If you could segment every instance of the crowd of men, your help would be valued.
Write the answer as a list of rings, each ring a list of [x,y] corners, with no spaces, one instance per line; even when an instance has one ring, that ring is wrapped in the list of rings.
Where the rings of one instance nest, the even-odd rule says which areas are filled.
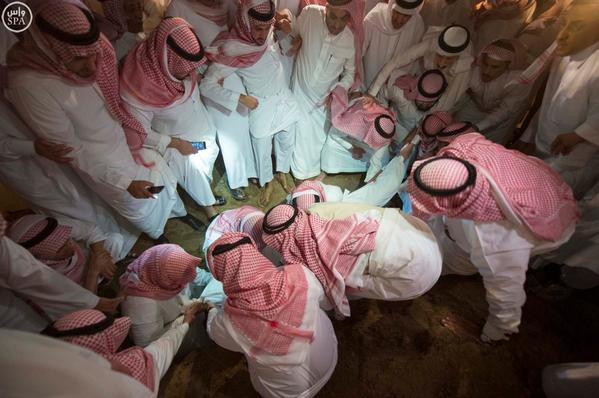
[[[351,299],[411,300],[430,291],[442,274],[482,275],[489,312],[479,338],[485,342],[505,340],[518,331],[524,306],[526,270],[553,262],[561,265],[562,283],[583,290],[599,286],[599,4],[594,0],[278,0],[172,0],[155,26],[147,30],[147,0],[100,0],[101,9],[81,0],[31,0],[32,25],[22,34],[1,31],[0,182],[31,204],[33,212],[0,217],[0,364],[4,364],[0,382],[10,396],[157,396],[159,383],[175,357],[200,347],[205,333],[223,348],[245,354],[253,387],[263,397],[313,397],[329,381],[337,362],[337,340],[330,317],[351,317]],[[599,364],[547,369],[544,382],[548,396],[592,396],[599,382]],[[202,246],[206,261],[187,253],[163,234],[170,218],[179,218],[197,231],[207,228]],[[238,208],[218,212],[226,200],[212,191],[214,164],[221,155],[229,191]],[[364,173],[364,182],[353,192],[323,182],[329,173]],[[177,191],[180,186],[203,211],[208,224],[188,213]],[[98,283],[116,279],[121,293],[115,300],[98,296]],[[133,260],[127,256],[142,232],[156,244]],[[250,182],[260,186],[259,208],[243,205]],[[269,208],[275,183],[288,193],[287,203]],[[119,276],[116,263],[127,258],[126,269]]]

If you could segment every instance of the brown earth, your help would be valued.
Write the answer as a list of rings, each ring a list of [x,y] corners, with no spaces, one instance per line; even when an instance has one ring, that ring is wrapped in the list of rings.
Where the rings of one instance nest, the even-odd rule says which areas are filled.
[[[442,278],[430,292],[411,302],[385,302],[365,300],[351,302],[352,318],[334,322],[339,344],[339,359],[334,375],[318,396],[351,398],[386,397],[408,398],[471,397],[499,398],[542,397],[541,372],[545,365],[568,361],[590,361],[599,359],[599,291],[576,292],[558,300],[542,290],[538,293],[528,293],[520,333],[506,342],[490,345],[466,336],[456,335],[440,323],[447,316],[461,317],[478,331],[483,325],[487,311],[482,282],[479,277],[461,277],[447,276]],[[174,364],[162,381],[159,396],[166,398],[232,397],[236,398],[255,397],[243,355],[224,350],[214,344],[208,348],[188,354],[181,362]],[[203,236],[176,219],[167,224],[166,236],[193,254],[200,255]],[[330,176],[324,181],[354,190],[361,180],[359,175]],[[243,204],[232,199],[220,174],[216,177],[215,191],[227,197],[228,204],[219,210],[237,207]],[[285,195],[278,183],[269,207],[282,201]],[[251,199],[247,203],[257,206],[258,188],[251,184],[248,190]],[[188,199],[185,204],[193,214],[205,221],[205,216]],[[138,253],[151,243],[142,237],[135,248]]]

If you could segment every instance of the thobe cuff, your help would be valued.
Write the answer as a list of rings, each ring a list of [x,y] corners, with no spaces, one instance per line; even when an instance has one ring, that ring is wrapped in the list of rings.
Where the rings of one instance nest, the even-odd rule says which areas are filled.
[[[591,126],[589,123],[584,123],[577,128],[573,131],[579,136],[590,143],[596,146],[599,146],[599,133],[596,127]]]
[[[21,157],[32,157],[37,155],[35,149],[34,142],[25,140],[17,139],[11,139],[9,145],[10,152]]]

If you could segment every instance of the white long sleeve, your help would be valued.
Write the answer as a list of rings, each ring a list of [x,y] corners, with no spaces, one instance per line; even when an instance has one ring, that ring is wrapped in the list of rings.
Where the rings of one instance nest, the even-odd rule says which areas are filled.
[[[0,286],[19,294],[21,297],[29,299],[42,308],[49,317],[54,320],[69,313],[79,310],[93,308],[98,304],[99,297],[35,259],[29,252],[9,239],[5,237],[0,240]]]
[[[207,321],[207,333],[212,340],[220,346],[230,351],[243,353],[241,346],[233,339],[231,335],[226,329],[224,325],[224,310],[215,308],[213,308],[208,312]]]
[[[69,117],[59,103],[45,90],[31,91],[23,86],[16,90],[10,90],[10,100],[22,118],[37,135],[54,142],[64,144],[74,149],[69,153],[69,157],[74,158],[70,165],[89,175],[119,188],[126,189],[134,179],[137,170],[111,167],[110,162],[96,162],[98,154],[90,154],[77,135]]]
[[[172,361],[189,329],[189,325],[186,323],[177,323],[157,340],[148,345],[144,350],[152,355],[154,360],[155,378],[155,392],[157,392],[159,381],[166,373],[171,365]]]
[[[131,114],[139,120],[147,133],[146,139],[143,146],[154,149],[163,155],[171,141],[170,137],[168,135],[160,134],[152,129],[152,122],[154,118],[154,112],[138,108],[131,104],[127,103],[127,107]]]
[[[17,160],[22,158],[36,156],[35,148],[33,141],[15,138],[7,136],[2,136],[0,139],[0,162]]]
[[[585,121],[574,130],[575,133],[589,142],[599,147],[599,77],[592,80],[589,91],[587,117]]]
[[[482,130],[488,130],[498,125],[508,119],[517,117],[523,109],[528,98],[529,92],[526,88],[518,87],[501,94],[502,99],[499,105],[489,112],[487,116],[481,121],[476,124]]]
[[[405,52],[396,54],[389,62],[387,62],[375,80],[371,85],[368,91],[369,94],[376,97],[378,93],[394,70],[408,65],[420,58],[423,57],[430,46],[430,40],[426,40],[413,46]]]
[[[206,97],[229,110],[230,111],[235,111],[239,103],[239,98],[242,93],[223,87],[219,82],[235,72],[239,68],[230,67],[226,65],[216,63],[212,63],[209,67],[200,85],[202,96]]]

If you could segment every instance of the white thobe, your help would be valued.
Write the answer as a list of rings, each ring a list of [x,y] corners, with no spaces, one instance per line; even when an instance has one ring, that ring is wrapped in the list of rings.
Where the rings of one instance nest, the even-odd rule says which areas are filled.
[[[145,297],[128,295],[121,306],[123,315],[129,317],[131,321],[130,335],[135,345],[144,347],[154,341],[165,333],[171,327],[171,323],[181,316],[186,306],[194,302],[194,297],[210,301],[214,304],[220,305],[224,298],[224,294],[221,283],[215,280],[208,272],[198,268],[196,278],[177,295],[169,299],[161,300]]]
[[[422,42],[413,46],[408,50],[393,57],[381,70],[376,79],[370,86],[368,93],[376,98],[384,84],[392,84],[396,77],[408,73],[420,75],[427,70],[434,69],[438,69],[435,62],[436,54],[436,44],[440,30],[437,28],[432,28],[427,31]],[[466,92],[470,80],[471,66],[473,59],[471,55],[471,46],[470,46],[460,54],[456,62],[450,67],[442,71],[447,81],[448,85],[444,93],[439,99],[430,111],[451,111],[456,104]]]
[[[362,54],[364,67],[364,83],[368,88],[385,64],[395,56],[404,52],[412,46],[420,42],[424,33],[424,23],[421,16],[417,14],[411,16],[407,23],[398,30],[387,30],[384,26],[380,26],[384,19],[388,19],[390,24],[390,11],[387,3],[378,3],[374,7],[366,16],[364,20],[364,42]]]
[[[574,232],[575,221],[568,227],[558,241],[545,241],[534,236],[530,230],[514,212],[494,181],[487,176],[495,199],[506,219],[496,222],[484,222],[435,216],[429,221],[442,249],[444,257],[443,274],[471,275],[477,272],[481,274],[485,288],[489,311],[485,328],[505,334],[517,333],[521,318],[521,310],[526,298],[524,286],[529,260],[532,256],[542,254],[555,249],[568,241]]]
[[[244,105],[230,111],[209,100],[204,100],[207,110],[217,130],[217,136],[227,175],[228,184],[232,188],[248,187],[248,179],[257,176],[254,161],[254,156],[251,145],[249,130],[248,112]],[[173,0],[170,4],[165,15],[183,18],[191,24],[203,45],[207,48],[220,32],[228,30],[227,26],[220,26],[196,13],[183,0]],[[245,93],[245,89],[241,80],[238,75],[231,75],[224,80],[223,84],[225,88]],[[206,95],[207,91],[202,83],[200,89],[202,96]]]
[[[296,363],[295,355],[290,354],[279,356],[261,354],[260,362],[256,359],[246,354],[251,381],[254,388],[262,397],[291,398],[307,398],[315,396],[324,386],[330,378],[335,368],[337,361],[337,341],[332,324],[325,312],[319,308],[319,302],[324,301],[324,293],[319,281],[309,270],[304,269],[308,285],[308,294],[304,318],[299,328],[304,330],[308,325],[315,324],[314,337],[308,348],[305,359],[300,363]],[[207,328],[210,338],[223,348],[233,351],[243,353],[242,344],[246,347],[251,344],[242,333],[237,330],[223,310],[211,309],[208,315]],[[291,343],[290,352],[299,351],[292,346],[304,343],[297,339]]]
[[[291,168],[295,177],[299,179],[307,179],[317,175],[321,172],[320,165],[321,152],[325,142],[329,126],[327,126],[328,110],[324,103],[331,90],[337,85],[349,90],[353,84],[355,71],[355,60],[354,37],[348,26],[339,34],[334,36],[329,33],[325,21],[325,7],[315,5],[311,5],[304,8],[302,12],[293,25],[295,35],[299,34],[302,39],[302,46],[297,56],[293,76],[292,87],[303,113],[300,121],[296,123],[295,146],[291,163]]]
[[[460,121],[468,121],[476,125],[484,136],[491,141],[504,145],[509,142],[516,125],[525,109],[530,92],[529,87],[515,86],[506,87],[508,83],[523,72],[519,70],[510,71],[489,82],[483,82],[480,78],[480,68],[476,67],[471,76],[469,88],[470,92],[465,95],[458,105],[454,118]]]
[[[35,259],[31,253],[8,238],[0,238],[0,327],[5,328],[16,329],[38,333],[46,327],[48,323],[46,319],[38,314],[25,300],[26,298],[41,308],[50,319],[54,321],[63,316],[78,310],[95,308],[99,301],[99,297]]]
[[[538,154],[549,162],[572,187],[576,197],[580,198],[592,185],[593,180],[597,177],[599,168],[599,42],[576,54],[556,59],[552,66],[541,106],[521,140],[530,142],[533,136]],[[550,150],[551,144],[559,135],[574,132],[585,140],[574,147],[568,155],[552,156]]]
[[[28,202],[39,212],[59,219],[60,223],[73,227],[72,236],[74,240],[84,240],[91,244],[103,240],[108,240],[107,248],[116,260],[124,258],[135,243],[140,233],[124,219],[117,214],[90,190],[69,167],[60,165],[38,155],[35,150],[32,132],[16,114],[14,110],[4,98],[0,98],[0,117],[3,127],[0,131],[0,182]]]
[[[127,102],[129,110],[142,124],[148,134],[144,145],[158,152],[164,159],[177,179],[178,182],[199,206],[211,206],[216,202],[211,187],[213,167],[219,152],[218,146],[216,142],[216,128],[200,98],[199,87],[195,86],[191,95],[187,95],[191,87],[191,82],[188,78],[184,83],[186,88],[186,95],[168,106],[160,108],[141,103],[135,96],[123,91],[120,96]],[[200,150],[195,154],[184,156],[176,148],[167,148],[173,137],[192,142],[204,141],[207,149]]]
[[[271,160],[273,136],[275,144],[276,171],[287,173],[290,167],[289,163],[293,149],[294,141],[293,126],[301,117],[299,106],[287,84],[285,73],[281,59],[280,48],[271,35],[266,50],[260,59],[254,64],[248,67],[236,68],[216,63],[211,65],[203,81],[207,97],[232,112],[237,108],[241,92],[225,88],[219,85],[218,81],[235,73],[241,78],[248,95],[255,97],[258,101],[258,107],[249,113],[249,125],[259,179],[262,186],[271,181],[273,177],[273,169]]]
[[[57,339],[30,333],[0,328],[0,382],[3,398],[39,397],[88,398],[151,398],[157,396],[144,385],[126,374],[112,370],[112,364],[105,358],[86,348]]]
[[[390,301],[411,300],[430,290],[440,277],[442,268],[442,256],[434,234],[426,224],[420,220],[397,210],[375,207],[363,212],[352,204],[340,203],[329,203],[310,206],[309,212],[327,218],[344,218],[356,210],[359,217],[366,217],[379,220],[379,227],[375,239],[375,247],[373,251],[359,255],[353,269],[344,280],[349,294],[353,297],[369,298]]]
[[[89,187],[120,214],[138,228],[153,238],[159,237],[163,232],[166,221],[173,210],[185,215],[185,210],[176,190],[176,180],[162,158],[149,150],[142,150],[141,154],[145,161],[155,164],[149,168],[136,164],[127,143],[121,123],[110,114],[97,84],[80,86],[71,85],[55,76],[27,69],[23,69],[10,74],[9,85],[6,94],[24,120],[32,129],[37,136],[75,148],[68,155],[74,159],[70,164],[72,168]],[[133,180],[147,180],[158,186],[164,185],[165,189],[153,199],[136,199],[126,190]]]
[[[571,267],[578,267],[585,268],[593,272],[599,276],[599,181],[594,186],[579,203],[579,207],[581,212],[581,218],[577,224],[575,232],[571,239],[566,243],[553,252],[543,256],[554,263],[565,264]]]

